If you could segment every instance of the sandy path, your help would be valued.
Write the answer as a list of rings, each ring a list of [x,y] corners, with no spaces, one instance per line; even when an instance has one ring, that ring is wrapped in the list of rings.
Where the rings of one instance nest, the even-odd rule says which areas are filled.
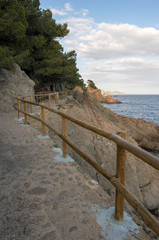
[[[86,240],[111,239],[102,236],[101,229],[97,222],[96,216],[92,210],[92,206],[101,206],[104,210],[110,202],[110,198],[101,188],[98,184],[94,183],[90,177],[82,174],[81,170],[75,162],[57,162],[61,158],[59,153],[53,148],[54,142],[50,139],[41,139],[37,137],[40,133],[31,126],[26,126],[14,119],[18,116],[16,112],[0,113],[0,195],[0,240],[7,240],[72,240],[76,239]],[[150,239],[141,233],[129,239]],[[118,236],[112,240],[120,239]]]

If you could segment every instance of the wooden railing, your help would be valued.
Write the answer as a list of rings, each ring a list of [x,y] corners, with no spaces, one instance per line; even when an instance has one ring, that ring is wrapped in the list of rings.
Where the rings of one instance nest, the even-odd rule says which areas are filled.
[[[159,159],[155,156],[140,148],[127,141],[125,132],[121,132],[117,134],[113,134],[84,122],[72,117],[67,115],[65,111],[61,112],[53,108],[48,107],[42,104],[31,101],[29,101],[19,97],[17,98],[18,102],[18,118],[20,117],[20,113],[24,113],[24,123],[27,124],[27,118],[28,116],[42,123],[42,131],[43,135],[46,135],[45,126],[62,139],[62,143],[63,157],[67,157],[67,144],[86,161],[98,171],[102,175],[111,182],[116,189],[115,214],[116,220],[122,220],[123,218],[124,199],[126,199],[129,203],[136,211],[142,218],[147,225],[159,236],[159,221],[144,207],[142,203],[131,194],[125,187],[125,168],[126,154],[126,150],[139,158],[154,168],[159,170]],[[84,128],[93,132],[114,142],[117,144],[117,168],[115,176],[111,174],[101,166],[85,153],[83,152],[67,138],[66,119]],[[55,113],[62,117],[62,133],[60,133],[55,129],[50,126],[45,120],[45,110]],[[35,116],[27,112],[27,104],[31,105],[40,106],[41,110],[42,119]],[[24,110],[21,110],[21,103],[25,104],[24,105]],[[49,106],[52,104],[50,102]]]
[[[32,102],[34,98],[35,102],[41,103],[40,102],[48,101],[49,103],[49,107],[51,107],[51,102],[54,100],[57,106],[58,104],[59,106],[59,99],[63,99],[67,97],[68,95],[72,95],[72,90],[65,90],[65,91],[50,93],[42,92],[34,94],[36,95],[21,96],[18,98],[27,100],[31,102]]]

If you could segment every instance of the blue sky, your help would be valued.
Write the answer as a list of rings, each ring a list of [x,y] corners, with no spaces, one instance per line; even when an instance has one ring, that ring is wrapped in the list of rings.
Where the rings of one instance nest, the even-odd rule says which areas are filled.
[[[60,0],[40,0],[41,8],[47,9],[48,8],[52,11],[53,17],[57,22],[62,23],[67,22],[70,34],[61,41],[65,51],[75,50],[77,54],[77,63],[79,71],[85,82],[89,79],[93,80],[99,89],[111,91],[116,90],[131,94],[159,94],[159,7],[159,0],[108,0],[79,0],[81,1],[73,0],[68,1]]]

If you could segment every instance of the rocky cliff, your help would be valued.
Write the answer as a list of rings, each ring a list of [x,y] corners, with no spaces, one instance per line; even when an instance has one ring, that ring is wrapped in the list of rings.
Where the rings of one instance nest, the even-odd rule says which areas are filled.
[[[18,102],[17,101],[15,98],[15,97],[22,96],[34,95],[34,87],[35,83],[26,75],[24,71],[23,72],[17,64],[14,64],[13,71],[1,68],[0,71],[0,111],[4,111],[6,112],[10,111],[14,109],[14,105]]]
[[[121,103],[121,102],[115,99],[110,95],[106,96],[103,95],[101,90],[99,89],[95,89],[93,88],[89,85],[88,84],[87,91],[88,93],[94,97],[97,98],[98,101],[102,103],[106,103],[110,104],[117,103]]]
[[[150,123],[140,119],[139,120],[131,119],[117,115],[108,109],[104,108],[96,98],[92,94],[75,91],[73,98],[69,97],[66,104],[60,106],[67,109],[67,114],[88,123],[108,131],[115,133],[122,130],[127,132],[127,139],[134,144],[138,145],[137,140],[141,145],[147,142],[149,142],[158,148],[159,132],[159,128],[156,124]],[[127,152],[126,179],[126,186],[130,192],[136,196],[148,209],[154,210],[159,208],[159,173],[141,160]],[[110,173],[115,174],[116,168],[116,144],[68,121],[67,120],[68,137],[73,143],[90,156],[102,166],[110,172]],[[74,152],[74,151],[69,148],[69,154],[82,166],[83,170],[91,175],[104,189],[110,196],[113,196],[115,192],[111,184],[100,175]],[[47,120],[53,127],[59,131],[61,131],[61,117],[51,113],[47,112],[46,116]],[[61,146],[61,140],[51,132],[49,132],[50,136],[56,141],[59,146]]]

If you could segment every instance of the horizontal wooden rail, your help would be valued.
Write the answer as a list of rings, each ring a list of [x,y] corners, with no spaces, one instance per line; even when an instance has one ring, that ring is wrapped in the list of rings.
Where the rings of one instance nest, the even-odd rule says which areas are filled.
[[[42,96],[56,95],[56,92],[51,92],[47,93],[41,93],[33,94],[32,96],[35,97]],[[64,93],[65,94],[66,93],[71,94],[69,93],[73,91],[71,90],[66,90],[68,91],[63,91],[59,92],[59,94]],[[23,98],[30,97],[31,95],[30,95],[26,96],[28,95],[24,96],[18,96],[21,98],[22,97]],[[16,97],[16,99],[17,99],[17,98]],[[23,99],[21,99],[21,100],[22,100]]]
[[[121,147],[126,149],[128,151],[136,156],[151,166],[158,170],[159,170],[159,158],[144,150],[139,147],[134,145],[126,140],[125,140],[116,134],[107,132],[104,130],[91,125],[80,120],[74,118],[66,114],[55,109],[50,108],[46,106],[43,106],[43,107],[51,112],[55,113],[63,117],[80,126],[97,134],[110,140],[111,140],[117,144]],[[25,100],[20,100],[23,102],[30,103],[28,104],[33,104],[33,103],[29,101]],[[36,104],[36,105],[41,106],[41,104]],[[34,104],[35,106],[35,102]]]
[[[38,94],[33,94],[32,96],[35,96],[33,97],[40,96],[48,96],[50,94],[51,95],[55,95],[55,93],[40,93]],[[31,95],[27,95],[29,96],[20,96],[18,97],[23,98],[30,97]],[[16,99],[17,99],[17,98],[16,97]],[[21,100],[22,100],[23,99],[21,99]]]
[[[78,148],[69,140],[63,135],[53,128],[48,124],[41,119],[36,117],[32,115],[27,113],[27,117],[28,116],[37,120],[38,121],[39,121],[53,132],[58,136],[65,142],[77,153],[86,161],[93,167],[101,174],[112,183],[112,184],[124,197],[129,203],[136,211],[142,218],[145,222],[146,224],[150,226],[153,231],[159,236],[159,222],[143,205],[143,204],[138,201],[125,187],[125,186],[120,183],[118,178],[109,173],[91,158],[86,154],[83,152]],[[20,110],[21,113],[26,114],[24,111]],[[23,100],[25,102],[29,102],[24,100]],[[16,108],[17,110],[19,109],[17,108]]]
[[[52,109],[46,106],[44,106],[44,108],[61,116],[80,126],[97,134],[110,140],[111,140],[117,144],[121,147],[126,149],[126,150],[130,152],[142,160],[156,169],[159,170],[159,158],[144,150],[139,147],[134,145],[126,140],[125,140],[116,134],[111,133],[107,132],[104,130],[96,127],[84,122],[74,118],[70,116],[55,109]],[[27,101],[27,103],[32,103],[28,101]],[[23,101],[25,101],[24,99]],[[39,105],[40,107],[40,104]]]

